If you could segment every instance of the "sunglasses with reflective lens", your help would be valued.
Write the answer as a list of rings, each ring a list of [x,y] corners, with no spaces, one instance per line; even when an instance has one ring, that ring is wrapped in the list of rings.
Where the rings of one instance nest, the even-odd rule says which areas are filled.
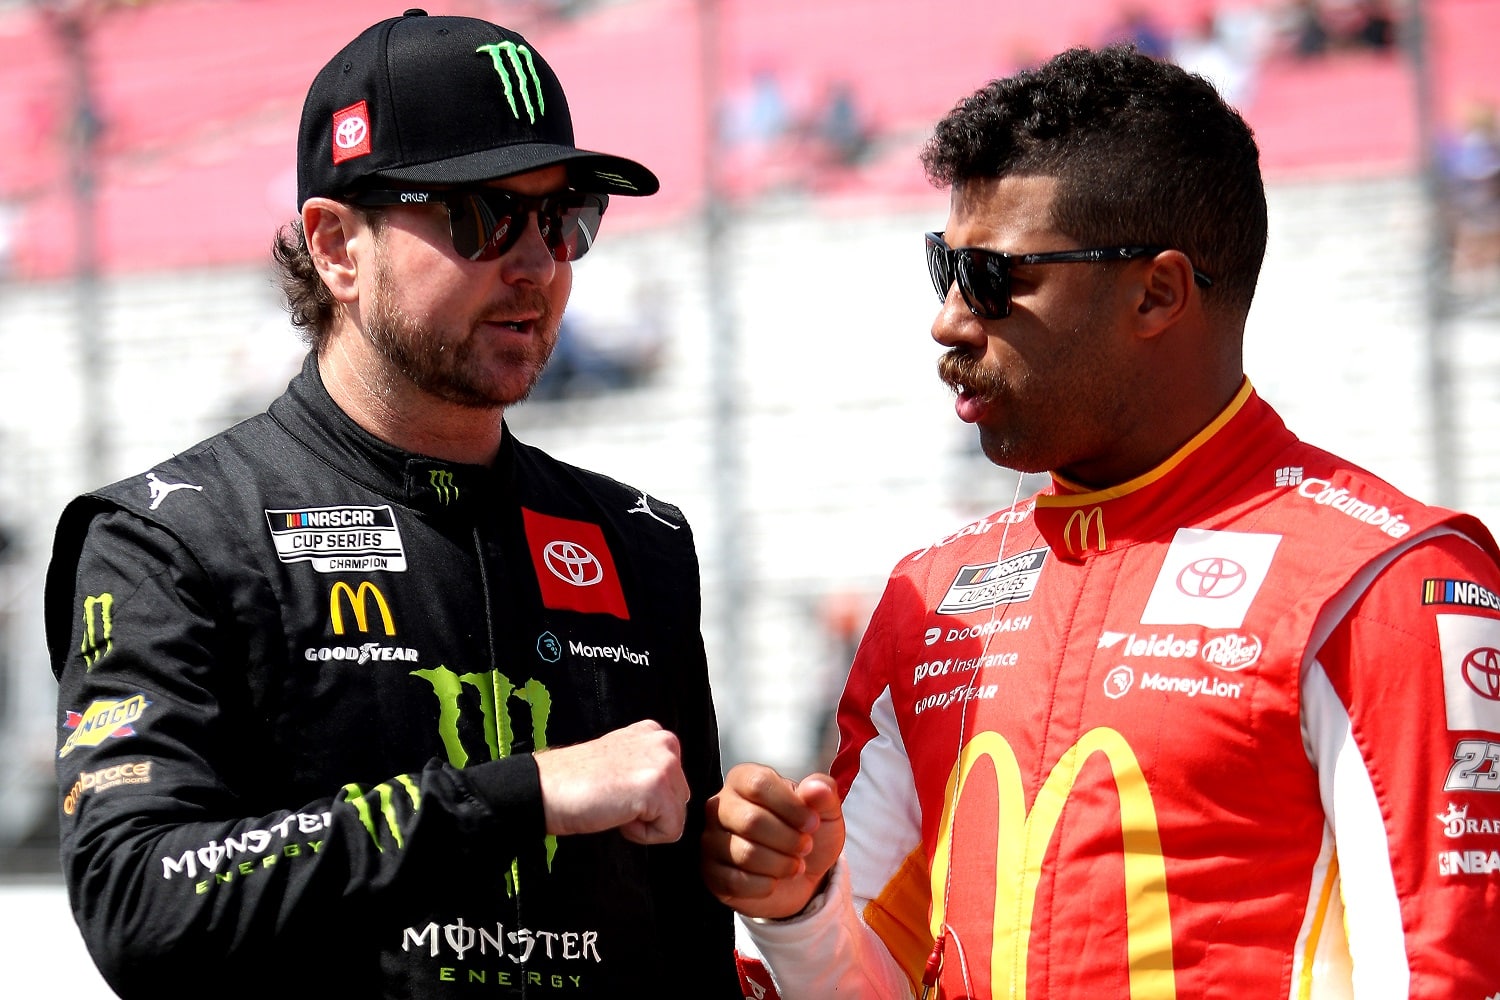
[[[925,233],[928,271],[940,301],[944,301],[956,279],[964,302],[973,314],[984,319],[1002,319],[1010,314],[1011,271],[1014,266],[1059,263],[1097,263],[1130,260],[1158,253],[1170,248],[1159,246],[1118,246],[1015,255],[976,247],[949,248],[940,232]],[[1194,280],[1201,287],[1211,287],[1212,279],[1194,267]]]
[[[538,197],[493,187],[433,190],[368,190],[351,193],[344,198],[348,203],[366,207],[437,204],[446,207],[453,249],[473,262],[498,259],[518,242],[534,212],[541,235],[553,258],[560,262],[578,260],[593,246],[609,197],[604,194],[578,192],[570,189]]]

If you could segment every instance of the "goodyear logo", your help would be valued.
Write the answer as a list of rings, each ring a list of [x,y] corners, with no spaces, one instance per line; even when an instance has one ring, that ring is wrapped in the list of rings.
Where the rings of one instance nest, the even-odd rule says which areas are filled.
[[[106,739],[136,736],[134,725],[142,716],[149,703],[143,694],[137,693],[124,699],[95,700],[82,713],[68,712],[65,726],[73,731],[57,754],[59,758],[65,757],[80,747],[97,747]]]

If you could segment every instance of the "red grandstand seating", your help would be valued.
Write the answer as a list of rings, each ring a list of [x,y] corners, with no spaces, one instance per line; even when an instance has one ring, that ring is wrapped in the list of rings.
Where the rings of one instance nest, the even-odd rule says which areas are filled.
[[[105,127],[96,161],[100,193],[92,222],[106,271],[161,270],[264,260],[271,232],[294,213],[294,134],[305,86],[337,40],[348,38],[372,18],[367,0],[147,0],[98,15],[87,49]],[[932,13],[915,14],[909,0],[728,0],[720,4],[717,74],[724,92],[733,93],[761,66],[780,70],[795,96],[808,97],[832,79],[850,79],[884,138],[867,168],[817,177],[812,189],[830,198],[846,194],[899,196],[928,191],[914,155],[927,128],[962,95],[1020,63],[1066,46],[1101,42],[1122,8],[1121,0],[1051,0],[1046,5],[995,4],[990,0],[950,0]],[[610,226],[646,225],[693,211],[702,199],[708,165],[698,2],[694,0],[617,0],[575,20],[517,24],[543,49],[568,85],[580,143],[638,157],[662,176],[662,194],[647,200],[616,199]],[[1405,57],[1338,56],[1313,64],[1267,63],[1255,96],[1243,109],[1260,138],[1267,174],[1274,177],[1295,170],[1407,169],[1417,160],[1414,89]],[[56,34],[32,7],[0,13],[0,199],[21,206],[11,271],[27,279],[64,276],[75,264],[66,149],[69,65]],[[1500,82],[1490,68],[1492,40],[1500,37],[1500,0],[1430,0],[1437,111],[1450,121],[1461,99],[1481,95],[1500,101]],[[1166,29],[1180,28],[1200,16],[1208,0],[1156,0],[1153,9]],[[750,195],[784,172],[761,169],[723,174],[732,194]],[[442,12],[493,11],[480,0],[454,0]]]

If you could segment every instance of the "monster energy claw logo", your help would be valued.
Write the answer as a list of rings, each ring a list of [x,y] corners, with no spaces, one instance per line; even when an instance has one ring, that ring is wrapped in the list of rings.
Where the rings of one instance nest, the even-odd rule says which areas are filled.
[[[83,604],[83,638],[80,649],[87,670],[91,670],[99,661],[112,650],[112,615],[113,595],[107,592],[96,596],[92,595],[85,597]]]
[[[489,54],[504,86],[506,98],[513,116],[520,120],[521,112],[517,105],[515,89],[518,89],[529,123],[535,124],[537,117],[546,113],[543,91],[530,48],[508,41],[479,47],[476,52]],[[513,88],[510,74],[513,70],[519,88]],[[533,107],[530,90],[536,91],[536,106]]]
[[[496,760],[511,756],[515,740],[512,701],[528,706],[533,749],[542,750],[548,747],[547,731],[551,713],[551,694],[543,683],[534,678],[518,686],[499,671],[457,673],[443,664],[436,668],[412,671],[410,675],[428,681],[439,704],[438,730],[451,765],[461,768],[469,764],[470,752],[460,735],[460,720],[471,711],[475,700],[480,711],[478,720],[489,759]],[[507,893],[513,898],[519,887],[519,862],[513,858],[505,877]],[[557,848],[557,836],[548,833],[544,839],[547,865],[550,870]]]
[[[459,490],[455,484],[455,478],[452,470],[442,469],[434,469],[429,471],[429,479],[431,487],[437,495],[440,502],[445,505],[453,503],[459,497]]]
[[[379,851],[383,853],[385,849],[380,837],[379,822],[371,808],[370,797],[375,796],[378,806],[379,818],[390,832],[397,849],[404,849],[404,839],[395,805],[396,790],[390,783],[382,783],[366,792],[358,785],[350,783],[343,788],[344,800],[355,809],[361,823],[370,835]],[[406,793],[413,813],[421,808],[421,797],[419,788],[408,775],[400,775],[395,779]]]

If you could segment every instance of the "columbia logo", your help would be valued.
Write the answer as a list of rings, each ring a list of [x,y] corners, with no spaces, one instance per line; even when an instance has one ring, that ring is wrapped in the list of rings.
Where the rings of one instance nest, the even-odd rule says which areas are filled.
[[[1303,480],[1304,472],[1303,467],[1284,467],[1276,470],[1275,477],[1275,482],[1278,487],[1290,487],[1300,485]]]

